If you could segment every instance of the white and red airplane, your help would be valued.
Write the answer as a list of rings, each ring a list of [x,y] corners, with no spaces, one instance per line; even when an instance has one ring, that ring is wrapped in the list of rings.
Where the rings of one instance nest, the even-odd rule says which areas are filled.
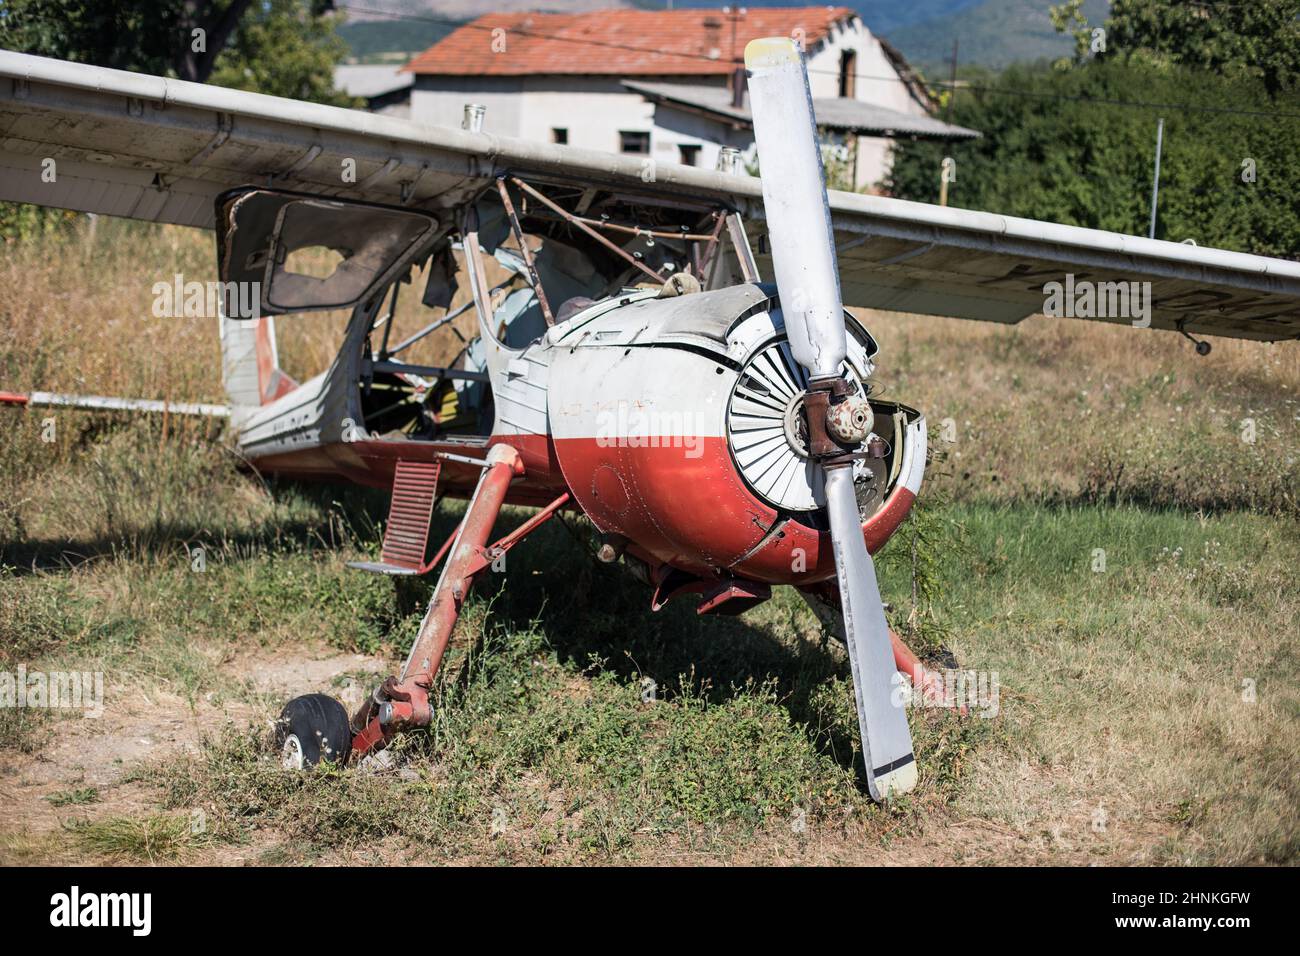
[[[653,587],[653,609],[678,594],[697,594],[700,613],[739,613],[784,583],[841,608],[853,675],[867,781],[877,801],[910,790],[918,776],[897,672],[925,682],[925,669],[888,629],[870,557],[900,525],[918,492],[927,456],[925,423],[918,411],[871,396],[875,342],[843,305],[1013,323],[1044,310],[1046,284],[1087,281],[1112,294],[1149,282],[1151,328],[1269,340],[1300,338],[1300,263],[859,194],[826,193],[804,64],[791,39],[754,40],[745,51],[762,179],[409,123],[404,120],[0,51],[0,199],[215,229],[225,311],[220,318],[227,407],[38,393],[0,395],[9,404],[117,407],[229,416],[240,454],[258,470],[297,478],[343,480],[392,490],[381,561],[358,566],[390,575],[429,574],[445,558],[431,603],[401,674],[386,681],[353,719],[324,694],[299,698],[284,708],[277,742],[290,766],[359,757],[431,719],[430,691],[468,588],[493,561],[561,508],[581,510],[602,534],[601,560],[621,561]],[[448,310],[459,274],[470,287],[479,335],[443,367],[404,362],[402,353],[457,314],[447,310],[404,341],[390,341],[399,287],[416,269],[428,266],[423,304]],[[272,315],[350,308],[344,345],[327,371],[299,385],[278,368]],[[457,531],[432,557],[426,540],[437,495],[470,500]],[[507,502],[541,509],[504,539],[490,541],[500,507]],[[324,246],[339,262],[327,277],[294,271],[293,254]],[[489,287],[489,270],[503,268],[514,280]],[[1126,324],[1129,314],[1089,316]]]

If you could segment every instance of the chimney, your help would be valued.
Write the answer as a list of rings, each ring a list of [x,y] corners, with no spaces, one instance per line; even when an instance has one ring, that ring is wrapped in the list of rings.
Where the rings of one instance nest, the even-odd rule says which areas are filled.
[[[486,109],[484,105],[468,103],[464,105],[462,124],[462,129],[473,132],[482,132]]]

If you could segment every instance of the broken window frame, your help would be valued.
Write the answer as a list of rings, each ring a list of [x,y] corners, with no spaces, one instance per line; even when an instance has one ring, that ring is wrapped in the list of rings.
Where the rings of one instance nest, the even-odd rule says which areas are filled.
[[[705,285],[721,254],[724,230],[745,283],[761,281],[740,213],[719,204],[706,214],[714,218],[709,232],[672,231],[630,225],[594,218],[569,211],[518,176],[503,174],[497,178],[497,192],[527,271],[527,280],[537,298],[548,328],[555,324],[555,315],[540,279],[532,246],[528,245],[517,208],[508,188],[512,184],[524,198],[533,197],[546,208],[661,286],[668,282],[672,275],[661,275],[600,231],[691,243],[686,270]],[[374,366],[375,371],[410,371],[417,374],[439,373],[454,378],[479,379],[482,374],[396,362],[392,358],[472,308],[476,309],[481,334],[496,327],[492,296],[515,280],[513,276],[488,289],[486,282],[486,256],[478,240],[477,213],[471,205],[459,221],[460,246],[470,283],[471,301],[442,315],[388,350],[388,329],[381,353],[372,357],[372,362],[384,362],[384,367]],[[579,208],[586,208],[591,201],[579,202]],[[587,191],[594,194],[597,186]]]

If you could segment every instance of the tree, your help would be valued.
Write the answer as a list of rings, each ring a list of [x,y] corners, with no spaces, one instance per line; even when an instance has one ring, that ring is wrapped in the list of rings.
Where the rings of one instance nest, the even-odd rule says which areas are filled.
[[[899,143],[886,189],[893,195],[926,202],[937,202],[942,157],[954,156],[958,173],[948,195],[951,205],[1139,235],[1147,233],[1156,121],[1163,115],[1165,125],[1157,237],[1290,258],[1300,255],[1300,205],[1295,198],[1294,156],[1300,153],[1300,102],[1269,99],[1262,79],[1230,79],[1175,66],[1114,59],[1063,71],[1046,67],[1013,67],[996,78],[960,90],[953,103],[952,122],[982,131],[982,139],[948,146],[929,142]],[[1192,107],[1158,109],[1119,105],[1139,100]]]
[[[6,0],[0,3],[0,44],[9,49],[102,66],[234,86],[272,94],[344,105],[357,105],[332,89],[332,68],[346,56],[346,47],[335,32],[344,16],[334,12],[331,0],[148,0]]]
[[[333,68],[347,55],[348,47],[336,31],[343,18],[342,14],[318,13],[300,0],[264,0],[260,7],[244,18],[230,44],[217,61],[211,80],[214,84],[340,106],[357,107],[364,105],[362,101],[334,89]]]
[[[1171,64],[1224,74],[1234,78],[1260,79],[1270,96],[1300,87],[1300,0],[1113,0],[1104,26],[1106,49],[1102,56],[1136,58],[1157,64]],[[1080,60],[1090,55],[1091,29],[1080,11],[1080,0],[1068,0],[1050,11],[1057,31],[1074,33]]]
[[[333,70],[348,52],[336,30],[344,17],[326,0],[135,0],[0,0],[0,47],[101,66],[181,78],[334,105],[358,107],[363,103],[334,89]],[[76,218],[70,213],[0,202],[0,237],[11,239],[59,229]]]
[[[10,0],[5,4],[4,45],[10,49],[114,68],[168,75],[201,82],[207,80],[238,22],[250,5],[252,0]]]

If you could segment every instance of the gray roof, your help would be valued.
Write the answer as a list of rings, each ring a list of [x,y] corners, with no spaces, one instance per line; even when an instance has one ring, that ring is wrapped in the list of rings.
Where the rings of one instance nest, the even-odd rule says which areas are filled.
[[[885,137],[908,136],[931,139],[954,140],[978,138],[981,134],[974,130],[948,124],[929,116],[903,113],[860,100],[848,98],[814,98],[813,103],[818,125],[827,128]],[[623,86],[652,100],[709,114],[721,120],[744,126],[752,125],[747,93],[741,107],[733,107],[731,92],[723,86],[702,86],[689,84],[624,81]]]
[[[403,64],[369,65],[339,65],[334,70],[334,86],[348,95],[369,99],[413,85],[414,75],[410,73],[400,73]]]

